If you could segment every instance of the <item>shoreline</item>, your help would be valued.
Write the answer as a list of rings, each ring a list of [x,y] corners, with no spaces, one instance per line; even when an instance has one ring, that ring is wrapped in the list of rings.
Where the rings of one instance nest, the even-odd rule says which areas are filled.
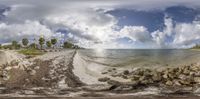
[[[85,75],[78,75],[73,71],[81,68],[73,66],[78,65],[73,63],[76,61],[77,50],[66,50],[58,52],[48,52],[47,54],[40,56],[28,59],[24,56],[16,55],[23,59],[19,61],[14,60],[0,69],[4,71],[3,78],[0,78],[1,85],[0,88],[0,97],[4,98],[3,97],[8,94],[11,97],[15,96],[20,97],[24,97],[22,96],[29,97],[36,96],[36,97],[41,95],[47,98],[59,96],[62,98],[65,97],[71,97],[75,98],[82,97],[104,98],[111,97],[116,97],[116,96],[129,98],[130,97],[136,97],[141,96],[141,99],[145,96],[149,94],[150,96],[154,96],[155,94],[162,95],[177,95],[181,94],[188,95],[192,95],[192,97],[196,97],[196,95],[200,94],[200,89],[194,84],[189,85],[185,84],[181,85],[178,85],[179,89],[174,86],[179,83],[169,80],[172,82],[165,81],[165,79],[174,79],[169,76],[172,72],[178,68],[169,68],[161,72],[165,72],[164,74],[160,75],[165,83],[156,81],[160,79],[154,80],[157,82],[153,83],[148,79],[155,76],[148,75],[152,73],[158,77],[157,72],[152,71],[147,69],[131,71],[127,71],[119,72],[118,69],[112,70],[113,74],[108,71],[108,74],[102,74],[104,78],[97,78],[99,82],[104,82],[101,84],[96,83],[92,84],[88,84],[81,80],[80,77]],[[124,79],[133,79],[132,75],[139,76],[140,80],[135,80],[124,82],[117,81],[113,78],[118,77]],[[200,69],[200,64],[194,64],[190,66]],[[183,67],[190,72],[190,68]],[[138,75],[134,73],[140,71]],[[183,78],[187,81],[187,77]],[[114,77],[113,73],[117,74]],[[175,88],[169,88],[173,86]],[[165,87],[167,89],[161,89]],[[173,99],[179,99],[178,97]],[[166,78],[163,76],[167,75]]]

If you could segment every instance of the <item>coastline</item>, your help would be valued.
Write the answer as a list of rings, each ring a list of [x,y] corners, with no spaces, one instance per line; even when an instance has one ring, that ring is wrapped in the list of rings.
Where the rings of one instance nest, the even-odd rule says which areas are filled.
[[[163,98],[167,96],[183,94],[187,96],[191,95],[190,99],[195,99],[200,92],[196,84],[193,89],[191,85],[184,85],[178,86],[181,88],[176,89],[173,84],[178,84],[172,81],[172,85],[168,85],[160,82],[150,83],[146,79],[147,75],[149,78],[149,73],[138,75],[140,77],[145,79],[141,79],[144,83],[139,82],[135,83],[135,81],[127,80],[127,76],[129,80],[129,74],[132,80],[132,75],[139,70],[130,71],[128,72],[120,71],[116,68],[111,71],[108,69],[108,74],[100,74],[104,76],[96,76],[86,71],[80,71],[86,74],[77,74],[81,69],[79,64],[83,64],[79,61],[80,56],[76,50],[65,50],[58,52],[49,52],[44,55],[28,59],[24,56],[11,51],[9,55],[14,56],[19,56],[16,58],[20,58],[20,60],[16,60],[14,57],[6,66],[1,67],[1,71],[4,71],[3,78],[0,78],[1,83],[0,96],[1,98],[8,97],[49,97],[47,98],[56,97],[60,98],[67,97],[80,98],[89,97],[102,98],[106,99],[107,97],[111,98],[124,97],[129,98],[134,97],[138,97],[138,99],[145,99],[149,97],[155,97],[155,99],[158,97]],[[81,76],[89,79],[85,79],[87,80],[93,79],[87,75],[90,75],[94,77],[98,77],[96,79],[99,83],[94,82],[92,83],[88,83],[81,79]],[[170,75],[173,70],[178,68],[171,69],[170,68],[163,71],[168,73],[166,75]],[[120,82],[120,80],[116,80],[116,77],[120,78],[125,80],[127,82]],[[200,64],[192,64],[196,68],[200,68]],[[144,73],[148,71],[148,69],[143,69],[142,72]],[[179,99],[179,97],[174,97],[174,99]],[[110,79],[101,79],[101,77],[106,78]],[[160,83],[162,86],[155,85]],[[186,68],[187,71],[191,69]],[[116,74],[114,77],[113,73]],[[165,75],[160,75],[163,77]],[[153,72],[157,74],[157,72]],[[193,93],[195,90],[195,94]]]

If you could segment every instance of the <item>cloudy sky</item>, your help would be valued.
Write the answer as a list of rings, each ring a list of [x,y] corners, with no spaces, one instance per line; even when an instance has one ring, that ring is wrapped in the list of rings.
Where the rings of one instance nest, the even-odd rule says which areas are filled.
[[[31,40],[38,37],[43,36],[47,39],[50,39],[55,37],[59,39],[60,42],[69,41],[74,43],[82,47],[89,48],[185,48],[193,46],[198,43],[200,43],[200,0],[0,0],[0,43],[6,43],[14,40],[18,41],[25,37]]]

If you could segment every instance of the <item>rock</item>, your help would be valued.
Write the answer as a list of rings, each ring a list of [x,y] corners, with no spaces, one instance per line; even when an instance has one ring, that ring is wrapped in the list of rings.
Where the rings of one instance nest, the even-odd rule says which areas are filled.
[[[114,70],[116,70],[116,68],[111,69]]]
[[[36,74],[36,71],[34,70],[32,70],[28,73],[33,76],[34,75]]]
[[[127,79],[129,78],[125,75],[122,75],[122,78]]]
[[[174,79],[175,77],[176,76],[172,73],[168,74],[168,76],[170,79]]]
[[[4,69],[7,70],[7,71],[12,69],[13,68],[9,66]]]
[[[180,83],[183,85],[190,85],[191,81],[189,80],[180,80]]]
[[[188,68],[185,68],[183,72],[183,74],[188,75],[189,75],[190,72]]]
[[[200,70],[199,72],[195,72],[194,75],[194,76],[199,77],[200,77]]]
[[[121,85],[121,83],[117,81],[113,80],[108,80],[107,82],[108,84],[117,86]]]
[[[128,75],[130,73],[128,72],[130,71],[127,70],[123,71],[124,76],[125,75]]]
[[[162,77],[166,79],[168,78],[168,74],[166,72]]]
[[[31,95],[35,94],[35,92],[31,90],[24,90],[24,94],[27,95]]]
[[[14,61],[11,61],[10,65],[13,66],[18,64],[18,61],[16,60],[12,60]]]
[[[135,81],[136,81],[140,79],[140,76],[136,75],[134,75],[130,78],[133,78],[130,80]]]
[[[152,83],[154,83],[150,80],[143,80],[139,82],[141,83],[139,84],[144,84],[144,85]]]
[[[132,81],[130,82],[123,82],[122,85],[131,86],[137,86],[139,83],[139,81]]]
[[[182,85],[179,80],[175,80],[173,81],[174,85],[179,86],[181,86]]]
[[[39,66],[35,66],[34,69],[38,70],[40,67]]]
[[[116,88],[115,87],[114,91],[129,91],[133,89],[133,87],[131,86],[120,86]]]
[[[200,94],[200,88],[198,88],[194,90],[195,95],[196,94]]]
[[[139,82],[140,81],[146,80],[144,79],[147,77],[143,76],[139,78]]]
[[[194,77],[194,82],[200,84],[200,77]]]
[[[100,74],[107,74],[109,72],[103,72]]]
[[[172,86],[173,84],[173,82],[169,80],[165,83],[165,84],[169,86]]]
[[[103,77],[105,78],[100,78],[97,80],[101,82],[105,82],[111,79],[107,77]]]
[[[182,74],[177,77],[180,78],[182,80],[186,80],[187,78],[187,76]]]
[[[9,80],[10,76],[6,75],[4,76],[3,77],[4,82],[5,81]]]
[[[109,68],[108,72],[112,72],[111,68],[110,70]]]
[[[154,82],[155,81],[161,81],[162,79],[161,74],[159,73],[154,73],[152,78]]]

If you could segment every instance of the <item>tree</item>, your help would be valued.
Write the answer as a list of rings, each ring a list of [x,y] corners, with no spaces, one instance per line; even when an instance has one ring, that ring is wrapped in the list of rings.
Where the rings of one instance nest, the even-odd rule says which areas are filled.
[[[46,44],[48,48],[49,46],[49,49],[52,45],[51,41],[47,41]]]
[[[53,44],[54,48],[56,43],[57,43],[57,39],[53,38],[55,39],[51,39],[51,44]]]
[[[2,45],[0,43],[0,49],[2,49]]]
[[[64,48],[72,48],[73,46],[73,44],[68,42],[64,42]]]
[[[23,38],[22,40],[22,44],[25,46],[27,46],[29,42],[30,41],[26,38]]]
[[[38,46],[34,43],[33,43],[29,45],[29,48],[36,49],[37,47]]]
[[[39,45],[40,43],[41,49],[42,49],[45,42],[45,40],[42,36],[39,40]]]
[[[12,41],[12,48],[17,49],[18,43],[17,41]]]

